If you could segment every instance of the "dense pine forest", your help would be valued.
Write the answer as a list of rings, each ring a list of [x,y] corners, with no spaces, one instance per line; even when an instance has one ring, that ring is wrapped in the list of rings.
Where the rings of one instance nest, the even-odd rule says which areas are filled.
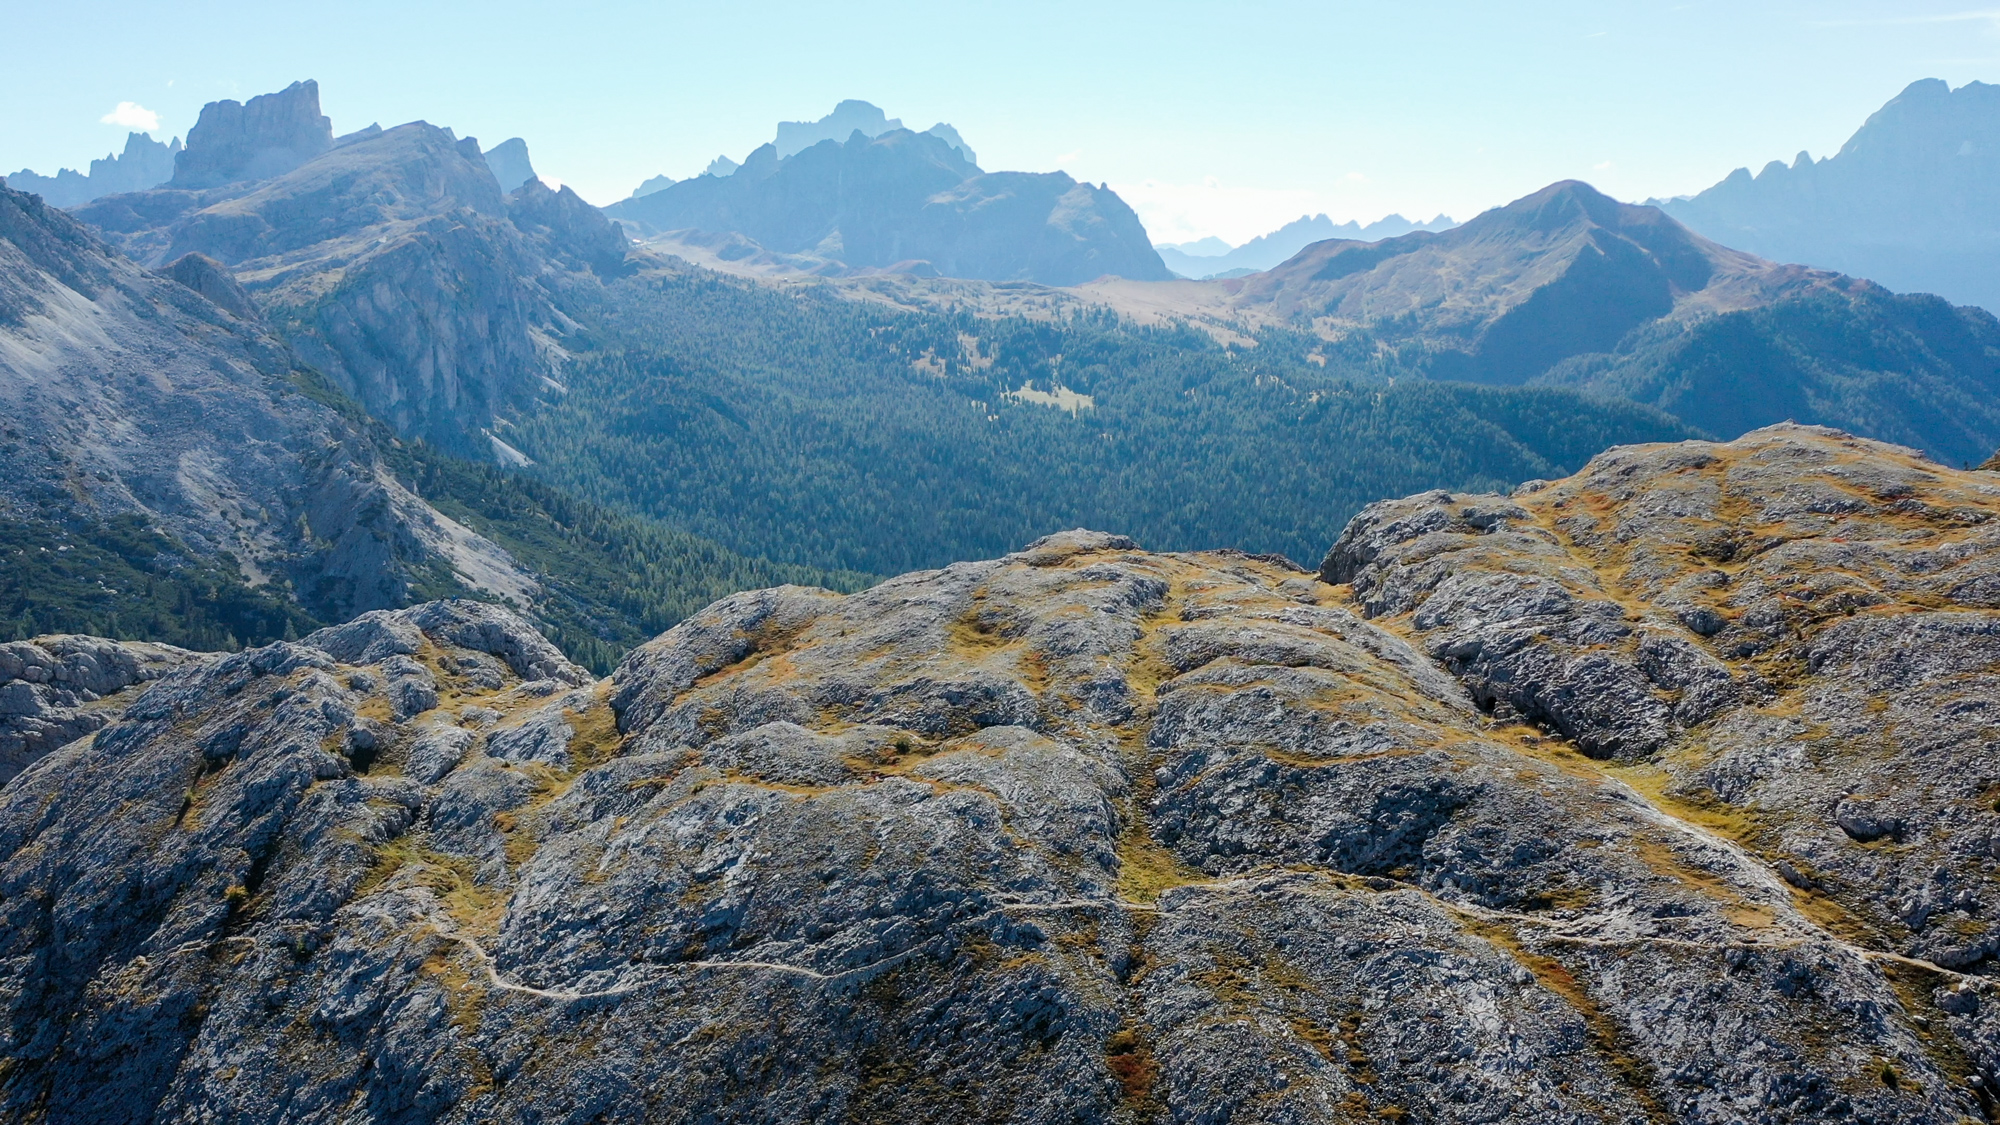
[[[1373,500],[1433,488],[1488,490],[1570,472],[1610,444],[1683,439],[1696,431],[1655,409],[1554,388],[1485,388],[1400,377],[1397,357],[1361,333],[1334,345],[1291,332],[1265,332],[1254,347],[1225,346],[1191,326],[1139,327],[1103,311],[1043,320],[910,312],[844,297],[830,287],[779,289],[693,272],[631,279],[614,289],[596,349],[579,355],[566,374],[569,394],[510,433],[549,482],[748,553],[801,565],[885,574],[1003,553],[1052,530],[1082,525],[1130,534],[1150,549],[1242,548],[1316,560],[1356,509]],[[1045,401],[1060,389],[1090,398],[1063,406]]]

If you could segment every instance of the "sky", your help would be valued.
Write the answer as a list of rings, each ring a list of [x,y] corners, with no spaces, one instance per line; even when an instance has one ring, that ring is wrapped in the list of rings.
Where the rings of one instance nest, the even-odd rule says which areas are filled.
[[[336,132],[423,119],[491,144],[521,135],[539,172],[604,205],[651,175],[693,176],[719,153],[740,159],[785,120],[818,119],[845,97],[868,99],[915,129],[943,120],[957,127],[988,170],[1062,171],[1118,190],[1162,244],[1213,235],[1237,244],[1308,212],[1367,222],[1389,214],[1467,218],[1562,178],[1579,178],[1627,201],[1699,191],[1737,167],[1833,152],[1879,106],[1918,78],[2000,81],[2000,9],[1971,0],[1696,0],[1692,2],[1411,0],[1343,3],[1042,0],[885,2],[642,3],[619,0],[345,3],[26,1],[9,5],[0,53],[0,171],[79,167],[121,145],[130,127],[183,137],[206,101],[252,96],[314,77]]]

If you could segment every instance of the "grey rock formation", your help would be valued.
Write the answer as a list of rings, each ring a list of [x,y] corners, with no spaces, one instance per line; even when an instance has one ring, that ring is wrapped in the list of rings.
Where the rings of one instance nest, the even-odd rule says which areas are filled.
[[[1838,906],[1849,927],[1884,948],[1962,970],[2000,952],[2000,926],[1989,903],[1995,867],[1992,755],[2000,697],[2000,484],[1991,474],[1954,472],[1907,451],[1816,428],[1785,426],[1758,431],[1728,445],[1690,444],[1612,450],[1571,479],[1508,497],[1432,494],[1372,506],[1355,519],[1326,559],[1322,577],[1349,585],[1363,611],[1405,633],[1457,675],[1486,710],[1542,726],[1592,756],[1630,762],[1671,800],[1707,811],[1732,827],[1742,843],[1782,863],[1787,881]]]
[[[133,132],[128,135],[123,151],[91,162],[87,174],[63,167],[53,176],[43,176],[26,169],[5,177],[5,184],[14,190],[41,195],[50,206],[69,208],[111,194],[146,190],[167,182],[174,174],[175,161],[182,148],[178,137],[168,143],[158,142],[146,134]]]
[[[250,583],[287,592],[325,620],[407,603],[414,579],[442,572],[501,596],[525,597],[536,585],[501,549],[431,509],[386,472],[373,445],[335,410],[314,399],[293,354],[264,327],[233,282],[212,262],[192,256],[177,261],[169,278],[149,273],[107,248],[77,221],[25,194],[0,189],[0,408],[10,439],[0,444],[0,517],[64,525],[95,525],[128,516],[168,533],[188,555],[226,562]]]
[[[227,99],[205,105],[195,126],[188,131],[187,147],[177,155],[170,187],[201,190],[239,181],[264,179],[283,174],[334,146],[330,119],[320,113],[317,81],[308,80],[294,83],[281,91],[251,98],[246,104]]]
[[[617,228],[567,188],[556,193],[530,179],[508,197],[473,138],[454,140],[448,130],[414,122],[353,136],[276,178],[208,190],[162,190],[101,200],[77,213],[135,257],[154,264],[202,253],[227,266],[276,329],[303,357],[395,429],[466,456],[493,458],[492,429],[558,384],[562,338],[577,328],[564,309],[595,282],[591,270],[612,274],[622,268],[627,242]]]
[[[476,140],[419,122],[357,134],[275,178],[200,191],[164,190],[101,200],[78,214],[139,260],[156,265],[198,252],[227,266],[278,333],[310,363],[396,430],[467,457],[492,458],[491,430],[557,385],[562,339],[577,328],[565,311],[595,284],[592,269],[609,275],[621,270],[627,242],[614,226],[567,189],[555,192],[529,179],[511,197],[503,192]]]
[[[532,180],[538,179],[530,160],[527,145],[523,139],[516,137],[503,142],[483,154],[484,159],[503,192],[511,192]]]
[[[27,765],[59,747],[101,729],[118,716],[133,697],[126,689],[153,680],[199,656],[172,646],[79,636],[59,635],[0,645],[0,786],[4,786]]]
[[[1986,1029],[2000,1000],[1982,976],[1892,954],[1839,919],[1872,892],[1743,847],[1712,817],[1528,727],[1483,715],[1478,677],[1426,655],[1439,635],[1530,608],[1547,619],[1598,595],[1556,532],[1531,520],[1546,492],[1580,535],[1616,486],[1632,519],[1678,519],[1703,457],[1759,467],[1722,509],[1823,529],[1794,543],[1859,565],[1905,552],[1931,593],[1997,558],[1972,515],[2000,502],[1992,485],[1832,435],[1782,433],[1733,447],[1621,450],[1580,478],[1434,522],[1423,497],[1344,538],[1354,584],[1327,587],[1285,564],[1232,552],[1155,556],[1112,534],[1066,532],[1001,559],[907,575],[851,597],[791,586],[725,598],[631,655],[611,680],[591,686],[505,611],[449,603],[371,617],[294,642],[200,661],[152,685],[114,724],[39,761],[0,792],[0,1050],[9,1060],[0,1111],[59,1123],[140,1120],[369,1121],[1005,1121],[1956,1122],[1978,1116],[2000,1045]],[[1862,679],[1834,670],[1825,705],[1953,731],[1987,697],[1982,609],[1845,615],[1809,637],[1815,677],[1872,652]],[[1931,824],[1899,794],[1949,746],[1927,742],[1864,751],[1898,781],[1847,795],[1915,840]],[[1822,527],[1850,488],[1894,498],[1900,518],[1955,532],[1834,542]],[[1460,619],[1417,624],[1485,543],[1489,574],[1541,583],[1531,595],[1462,595]],[[1664,669],[1708,667],[1696,654],[1601,644],[1585,624],[1535,644]],[[1781,708],[1724,703],[1709,719],[1675,714],[1668,728],[1794,722]],[[1975,910],[1987,885],[1951,875],[1925,883],[1932,913]],[[1840,767],[1825,748],[1767,760],[1762,783]],[[1744,640],[1765,625],[1730,626],[1705,639],[1647,620],[1648,633],[1695,648]],[[1934,644],[1868,645],[1865,629],[1932,629]],[[1893,872],[1902,853],[1848,841]],[[1577,712],[1579,728],[1608,729],[1619,717]],[[416,710],[394,685],[424,682]]]
[[[190,252],[171,263],[163,272],[166,276],[206,298],[215,305],[241,318],[253,319],[261,316],[244,289],[221,263],[200,253]]]
[[[779,122],[774,142],[777,157],[781,160],[825,141],[844,143],[856,132],[869,139],[904,128],[900,119],[888,118],[882,110],[867,101],[848,99],[840,102],[831,113],[814,122]]]

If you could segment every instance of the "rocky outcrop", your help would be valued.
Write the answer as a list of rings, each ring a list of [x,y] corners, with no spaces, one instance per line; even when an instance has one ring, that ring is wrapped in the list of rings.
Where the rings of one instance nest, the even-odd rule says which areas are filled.
[[[240,181],[261,180],[286,173],[334,145],[330,119],[320,113],[317,81],[296,82],[279,92],[253,97],[247,103],[225,100],[205,104],[195,126],[189,130],[186,148],[176,155],[171,187],[182,189],[204,189]]]
[[[470,458],[491,459],[490,432],[560,385],[561,341],[578,327],[564,310],[587,302],[599,276],[622,273],[627,243],[616,227],[567,189],[555,193],[531,178],[511,196],[503,192],[478,142],[422,122],[352,134],[318,155],[270,178],[202,190],[168,190],[112,197],[80,210],[79,215],[139,260],[156,265],[198,253],[226,265],[277,332],[310,363],[397,431]]]
[[[1343,586],[1237,551],[1157,556],[1111,534],[1067,532],[1000,559],[908,575],[852,596],[790,586],[727,597],[660,637],[595,686],[506,611],[451,603],[377,615],[294,642],[203,660],[153,684],[113,726],[44,758],[0,791],[1,1111],[65,1123],[209,1116],[284,1122],[513,1120],[1007,1121],[1958,1121],[1980,1114],[1993,1059],[1979,1024],[2000,1002],[1983,978],[1884,950],[1840,919],[1860,890],[1744,847],[1730,824],[1502,714],[1467,662],[1434,662],[1438,629],[1474,630],[1497,609],[1419,625],[1485,529],[1496,575],[1544,582],[1544,616],[1594,597],[1583,561],[1543,557],[1604,512],[1597,489],[1623,487],[1632,518],[1677,519],[1704,457],[1763,466],[1753,494],[1724,491],[1724,512],[1812,523],[1856,486],[1903,502],[1895,551],[1930,552],[1929,590],[1947,585],[1948,560],[1992,556],[1969,513],[1988,501],[1960,475],[1829,434],[1776,434],[1739,447],[1624,450],[1557,486],[1573,531],[1531,528],[1495,497],[1429,531],[1391,535],[1386,511],[1342,541]],[[1838,679],[1861,630],[1963,627],[1968,610],[1874,608],[1808,636],[1834,707],[1956,717],[1981,697],[1982,641],[1877,649],[1867,678]],[[1793,718],[1743,702],[1660,720],[1675,730]],[[1752,621],[1678,638],[1717,665],[1756,658],[1701,647],[1781,634]],[[1639,647],[1559,630],[1539,644],[1637,666]],[[1844,815],[1864,834],[1907,811],[1886,793],[1856,790]],[[1772,759],[1764,777],[1803,776],[1842,756],[1829,747]],[[1924,770],[1936,746],[1862,750],[1871,761]],[[1864,564],[1878,539],[1838,544],[1824,534],[1794,541]],[[1767,662],[1735,684],[1744,702],[1782,688]]]
[[[208,299],[211,303],[241,318],[256,319],[260,314],[243,288],[222,264],[202,254],[190,252],[165,267],[164,275]]]
[[[503,192],[511,192],[538,177],[532,165],[526,143],[522,138],[514,137],[484,152],[483,157]]]
[[[63,745],[97,731],[116,718],[133,698],[126,689],[152,680],[196,658],[197,654],[172,646],[63,635],[0,645],[0,787],[6,784],[28,764]]]
[[[1816,428],[1785,426],[1758,431],[1730,444],[1691,443],[1612,450],[1566,481],[1525,486],[1512,497],[1427,495],[1372,506],[1356,518],[1327,557],[1321,576],[1349,587],[1362,611],[1410,638],[1457,675],[1489,714],[1535,724],[1592,756],[1632,763],[1639,781],[1728,824],[1742,843],[1763,853],[1805,897],[1837,908],[1847,925],[1888,949],[1961,970],[2000,953],[2000,921],[1992,911],[1996,834],[1993,752],[2000,695],[2000,484],[1987,474],[1950,471],[1911,452]]]

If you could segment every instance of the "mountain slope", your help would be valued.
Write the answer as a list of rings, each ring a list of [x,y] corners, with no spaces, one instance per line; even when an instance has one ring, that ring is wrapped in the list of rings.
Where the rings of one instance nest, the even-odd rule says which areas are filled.
[[[823,141],[785,158],[772,144],[759,148],[729,177],[699,176],[606,208],[606,213],[650,233],[691,230],[742,234],[764,250],[787,255],[809,255],[827,263],[822,272],[908,268],[919,261],[943,276],[1072,284],[1109,274],[1142,279],[1169,278],[1135,214],[1110,190],[1078,183],[1063,173],[983,173],[952,143],[936,135],[897,129],[872,137],[859,133],[843,142]]]
[[[1318,242],[1272,270],[1227,284],[1231,307],[1343,325],[1366,326],[1424,346],[1439,377],[1518,384],[1577,352],[1608,351],[1629,332],[1655,319],[1748,307],[1829,280],[1833,276],[1778,266],[1699,238],[1655,209],[1618,203],[1580,182],[1564,181],[1440,234],[1422,232],[1372,243]]]
[[[863,577],[744,558],[703,541],[396,438],[299,360],[263,323],[226,271],[196,254],[178,260],[168,278],[147,273],[102,244],[75,220],[25,194],[0,189],[0,633],[0,640],[85,631],[213,649],[300,635],[323,621],[451,593],[503,598],[534,615],[582,659],[606,670],[630,646],[732,589],[791,580],[855,589]]]
[[[129,514],[165,531],[196,559],[231,559],[245,581],[292,591],[306,608],[337,619],[370,608],[403,604],[434,562],[470,586],[517,597],[534,584],[493,545],[434,512],[394,481],[364,438],[298,387],[291,353],[260,324],[231,315],[186,286],[146,273],[108,249],[71,218],[28,195],[0,188],[0,397],[8,441],[0,449],[0,496],[14,520],[79,522],[92,528]]]
[[[1868,119],[1835,156],[1814,161],[1804,152],[1789,166],[1774,160],[1755,176],[1743,168],[1697,196],[1658,202],[1669,214],[1709,237],[1776,260],[1801,262],[1866,277],[1897,290],[1937,293],[1958,304],[1976,304],[2000,313],[2000,173],[2000,86],[1973,82],[1954,90],[1938,79],[1915,82]]]
[[[1977,1120],[2000,1042],[1983,961],[1992,950],[1989,754],[1996,544],[1999,487],[1839,435],[1782,431],[1734,444],[1623,449],[1524,499],[1430,494],[1370,509],[1328,561],[1351,586],[1235,552],[1152,554],[1113,534],[1065,532],[1000,559],[905,576],[849,598],[795,586],[730,597],[657,639],[596,685],[506,613],[447,602],[384,615],[164,675],[93,740],[74,742],[0,789],[0,1049],[10,1061],[0,1112],[65,1125],[209,1115],[263,1122],[526,1120],[1015,1121],[1771,1122]],[[1862,591],[1846,614],[1795,595]],[[1596,760],[1611,730],[1655,736]],[[1850,538],[1829,540],[1829,500],[1853,517]],[[1699,585],[1711,561],[1737,582]]]
[[[1804,419],[1915,447],[1948,464],[1978,464],[2000,443],[2000,322],[1982,308],[1956,308],[1928,294],[1897,295],[1867,283],[1852,283],[1684,324],[1667,322],[1636,332],[1613,353],[1572,357],[1534,380],[1655,405],[1712,434],[1739,434],[1780,419]]]
[[[1151,286],[1115,281],[1084,287],[1081,294],[1143,319],[1189,318],[1223,335],[1306,328],[1329,343],[1321,357],[1361,356],[1371,371],[1401,377],[1568,386],[1657,406],[1710,433],[1728,437],[1787,420],[1839,426],[1871,437],[1917,446],[1950,463],[1975,463],[2000,443],[2000,409],[1994,405],[2000,328],[1983,310],[1951,307],[1931,296],[1893,294],[1871,282],[1806,267],[1784,266],[1709,242],[1655,208],[1620,204],[1579,183],[1561,183],[1440,234],[1421,233],[1373,242],[1316,242],[1276,269],[1239,279]]]
[[[80,209],[78,215],[135,256],[156,266],[195,251],[227,264],[280,333],[311,363],[398,431],[467,457],[516,459],[497,432],[544,395],[558,392],[563,339],[578,328],[574,316],[594,298],[596,272],[621,270],[626,243],[610,223],[567,189],[554,193],[534,179],[504,194],[477,143],[419,121],[394,128],[355,134],[277,175],[200,190],[170,189],[108,197]],[[238,129],[211,154],[207,132],[196,131],[188,166],[204,170],[276,158],[254,154],[297,151],[278,146],[304,117],[317,117],[317,88],[290,87],[276,137]]]

